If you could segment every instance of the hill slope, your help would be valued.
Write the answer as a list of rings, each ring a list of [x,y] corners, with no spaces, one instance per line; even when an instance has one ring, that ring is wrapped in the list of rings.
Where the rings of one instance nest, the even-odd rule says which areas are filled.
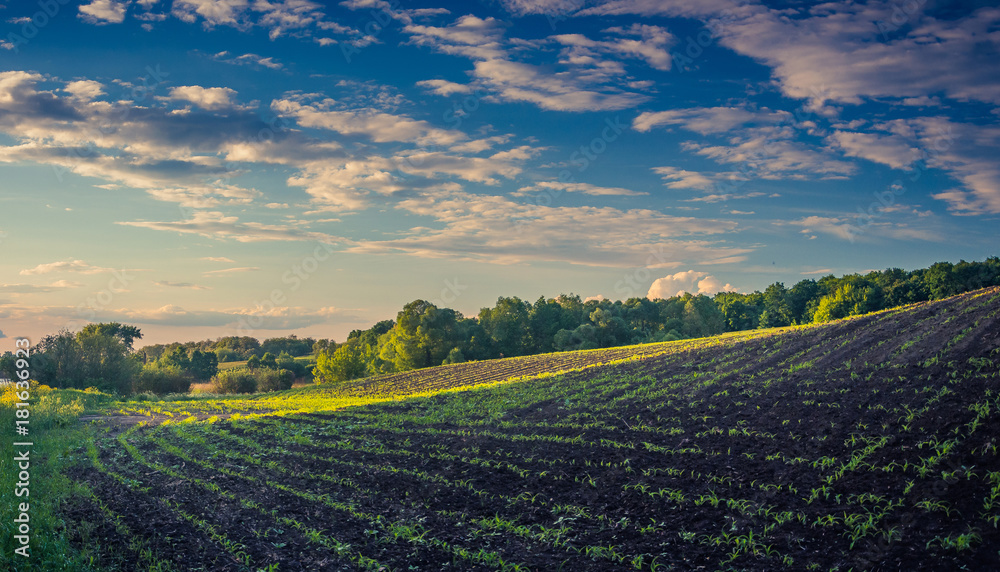
[[[1000,289],[991,289],[829,324],[632,348],[633,359],[535,379],[356,408],[230,421],[133,426],[117,436],[96,439],[91,462],[76,466],[71,477],[95,493],[67,510],[66,516],[102,546],[102,565],[127,568],[125,555],[141,559],[143,569],[167,564],[179,569],[255,570],[277,562],[282,570],[480,570],[911,569],[934,570],[1000,568],[1000,464],[996,442],[1000,429]],[[288,409],[306,396],[318,411],[322,394],[382,396],[505,380],[515,359],[425,370],[397,377],[368,380],[336,390],[325,388],[287,393]],[[549,354],[517,375],[549,371],[584,354]]]

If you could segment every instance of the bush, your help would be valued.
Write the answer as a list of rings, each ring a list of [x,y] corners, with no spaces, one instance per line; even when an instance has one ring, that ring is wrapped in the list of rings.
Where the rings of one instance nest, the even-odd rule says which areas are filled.
[[[262,368],[254,372],[254,376],[256,380],[257,391],[261,392],[286,390],[291,388],[295,378],[294,373],[286,369],[280,369]]]
[[[211,380],[212,392],[221,394],[244,393],[252,393],[257,391],[257,381],[254,376],[254,372],[247,368],[233,368],[219,372]]]
[[[193,379],[177,366],[159,366],[152,364],[146,364],[138,374],[133,384],[133,391],[137,393],[148,392],[161,395],[171,393],[188,393]]]

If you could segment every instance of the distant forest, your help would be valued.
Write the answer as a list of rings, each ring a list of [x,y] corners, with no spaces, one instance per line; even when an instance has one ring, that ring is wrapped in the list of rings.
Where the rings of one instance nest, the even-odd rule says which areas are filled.
[[[992,257],[982,262],[937,263],[928,268],[910,271],[893,268],[884,271],[803,280],[788,289],[780,281],[750,294],[723,292],[712,296],[686,294],[666,299],[631,298],[625,301],[587,300],[571,293],[531,302],[515,297],[500,297],[492,308],[483,308],[474,318],[420,299],[406,304],[393,320],[380,321],[367,330],[353,330],[343,343],[292,336],[261,340],[251,337],[225,337],[212,341],[149,345],[133,351],[134,341],[142,337],[138,328],[119,324],[91,324],[76,334],[65,331],[44,337],[36,346],[32,367],[37,380],[56,387],[96,387],[126,393],[133,391],[184,391],[194,381],[218,380],[218,363],[247,360],[249,370],[282,372],[284,381],[270,383],[275,387],[290,386],[292,378],[315,378],[333,382],[452,363],[560,351],[590,349],[709,336],[726,332],[828,321],[912,303],[937,299],[1000,284],[1000,258]],[[14,357],[9,352],[0,358],[0,374],[13,377]],[[306,366],[294,357],[315,354],[316,366]]]

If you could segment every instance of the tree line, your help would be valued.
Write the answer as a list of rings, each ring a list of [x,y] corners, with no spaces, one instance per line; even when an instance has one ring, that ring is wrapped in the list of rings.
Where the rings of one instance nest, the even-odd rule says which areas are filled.
[[[323,380],[336,381],[452,363],[560,351],[602,348],[632,344],[709,336],[726,332],[828,321],[912,303],[937,299],[985,287],[1000,285],[1000,258],[993,257],[981,262],[937,263],[928,268],[911,271],[893,268],[882,271],[802,280],[790,288],[777,281],[762,292],[742,293],[723,292],[712,296],[686,294],[666,299],[631,298],[625,301],[585,300],[572,294],[529,302],[516,297],[499,297],[494,307],[481,309],[477,317],[465,317],[457,311],[420,300],[409,303],[399,312],[395,321],[381,321],[368,330],[353,330],[345,342],[317,354],[316,372]]]
[[[52,386],[80,388],[95,387],[126,393],[133,391],[185,391],[193,381],[221,380],[224,387],[247,387],[246,378],[256,379],[258,387],[281,388],[290,384],[289,378],[317,377],[323,381],[340,381],[452,363],[561,351],[591,349],[710,336],[726,332],[828,321],[912,303],[938,299],[985,287],[1000,285],[1000,258],[992,257],[982,262],[936,263],[928,268],[909,271],[896,268],[860,274],[803,280],[787,289],[781,281],[753,293],[722,292],[713,296],[685,294],[665,299],[631,298],[624,301],[584,300],[572,293],[528,302],[517,297],[502,297],[472,318],[420,299],[406,304],[393,320],[380,321],[367,330],[353,330],[344,342],[291,336],[261,340],[246,336],[232,336],[198,342],[150,345],[134,351],[134,342],[142,337],[138,327],[119,324],[90,324],[75,334],[65,331],[44,337],[36,346],[32,367],[37,380]],[[218,363],[247,359],[246,370],[220,379]],[[12,378],[15,358],[10,352],[0,358],[0,371]],[[310,353],[317,357],[314,370],[293,358]]]

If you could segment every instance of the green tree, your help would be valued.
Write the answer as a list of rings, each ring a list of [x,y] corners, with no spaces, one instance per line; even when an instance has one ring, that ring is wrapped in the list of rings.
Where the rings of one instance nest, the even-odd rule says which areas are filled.
[[[76,342],[79,347],[80,369],[84,387],[94,387],[123,394],[131,393],[133,380],[142,368],[141,360],[130,353],[129,344],[134,337],[129,336],[138,331],[133,328],[126,330],[114,327],[101,328],[104,324],[98,324],[93,328],[87,327],[76,335]],[[115,323],[110,326],[120,326]]]
[[[441,309],[425,300],[417,300],[408,304],[398,313],[395,326],[379,339],[379,356],[392,366],[392,371],[404,371],[436,365],[440,365],[452,348],[468,341],[462,337],[464,332],[461,314],[447,308]]]
[[[81,349],[74,334],[66,330],[43,337],[36,346],[36,350],[31,359],[33,377],[42,383],[53,387],[66,388],[86,388],[85,381],[83,377]]]
[[[263,356],[260,359],[260,366],[266,368],[277,369],[278,367],[276,362],[276,358],[269,352],[265,352]]]
[[[782,283],[777,282],[767,287],[764,294],[764,308],[760,315],[759,322],[759,327],[764,328],[781,327],[790,325],[793,319],[793,313],[789,307],[787,300],[787,291]]]
[[[531,306],[517,297],[499,297],[494,308],[483,308],[479,314],[479,322],[491,339],[497,354],[507,357],[524,355],[529,352],[531,344],[531,325],[529,315]]]
[[[850,316],[863,314],[881,309],[882,296],[880,291],[866,279],[856,275],[844,277],[843,281],[832,294],[825,296],[821,299],[814,316],[814,322],[824,322],[839,319]]]
[[[318,354],[317,361],[313,374],[322,382],[339,382],[365,377],[368,365],[366,361],[364,349],[358,341],[353,340],[341,345],[332,351],[327,350]]]
[[[725,320],[722,314],[712,300],[704,295],[693,296],[689,293],[681,298],[684,302],[683,325],[682,331],[685,336],[695,338],[715,335],[724,331]]]
[[[194,378],[201,381],[206,381],[211,379],[218,371],[218,359],[215,353],[211,352],[196,350],[191,353],[190,360],[189,371]]]

